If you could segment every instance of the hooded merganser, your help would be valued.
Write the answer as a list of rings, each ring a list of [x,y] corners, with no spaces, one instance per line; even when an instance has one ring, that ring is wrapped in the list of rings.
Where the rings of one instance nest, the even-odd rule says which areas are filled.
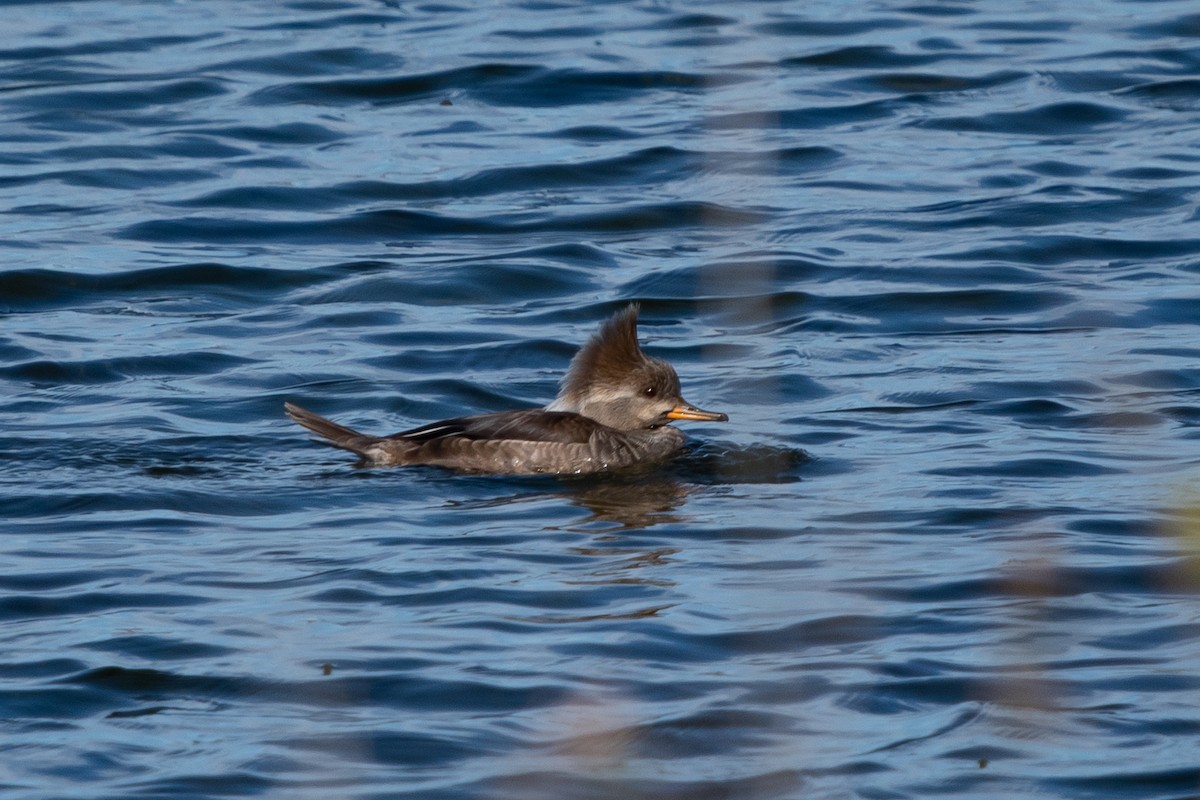
[[[666,361],[644,354],[637,341],[637,304],[618,312],[582,347],[571,362],[556,399],[545,408],[492,413],[445,420],[384,437],[361,434],[287,402],[286,415],[332,445],[359,454],[366,463],[379,466],[429,464],[470,472],[505,474],[579,474],[610,470],[663,460],[681,448],[686,436],[668,423],[673,420],[727,421],[727,414],[698,409],[682,399],[678,374]]]

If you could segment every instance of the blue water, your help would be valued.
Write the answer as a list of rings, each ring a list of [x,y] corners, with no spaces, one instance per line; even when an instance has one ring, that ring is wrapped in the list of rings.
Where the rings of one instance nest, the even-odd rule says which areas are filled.
[[[4,3],[0,110],[0,794],[8,798],[548,798],[1198,798],[1200,791],[1200,212],[1200,17],[1193,2],[589,3],[135,2]],[[433,469],[359,469],[349,454],[317,446],[281,413],[286,399],[371,433],[389,433],[451,415],[545,404],[577,345],[629,300],[641,301],[645,348],[675,363],[690,401],[731,415],[727,425],[690,424],[690,449],[653,473],[579,480],[464,477]]]

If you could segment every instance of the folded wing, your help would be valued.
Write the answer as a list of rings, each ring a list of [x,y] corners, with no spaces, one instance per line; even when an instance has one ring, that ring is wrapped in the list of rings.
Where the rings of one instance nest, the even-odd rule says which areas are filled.
[[[570,412],[555,412],[538,409],[531,409],[465,417],[441,421],[388,436],[387,439],[400,439],[421,443],[453,437],[471,440],[499,440],[585,444],[597,430],[606,428],[592,419]]]

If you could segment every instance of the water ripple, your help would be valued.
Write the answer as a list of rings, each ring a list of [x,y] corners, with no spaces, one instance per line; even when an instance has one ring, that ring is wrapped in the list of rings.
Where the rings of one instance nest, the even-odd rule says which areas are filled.
[[[7,747],[0,782],[13,796],[472,798],[1182,797],[1196,794],[1199,717],[1195,470],[1200,413],[1195,8],[1185,0],[1080,9],[886,1],[872,6],[577,4],[565,15],[543,3],[122,4],[8,3],[0,59],[0,237],[1,613],[0,724]],[[676,366],[689,401],[729,413],[729,423],[683,425],[690,442],[669,464],[589,479],[459,476],[437,468],[371,469],[313,443],[281,413],[290,400],[378,434],[463,414],[547,404],[578,346],[628,301],[640,301],[643,346]]]

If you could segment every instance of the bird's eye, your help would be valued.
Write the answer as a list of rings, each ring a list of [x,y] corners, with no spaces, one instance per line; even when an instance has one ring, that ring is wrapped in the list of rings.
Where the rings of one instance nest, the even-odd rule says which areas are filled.
[[[648,397],[654,397],[657,393],[656,387],[652,386],[648,386],[643,390],[643,394]]]

